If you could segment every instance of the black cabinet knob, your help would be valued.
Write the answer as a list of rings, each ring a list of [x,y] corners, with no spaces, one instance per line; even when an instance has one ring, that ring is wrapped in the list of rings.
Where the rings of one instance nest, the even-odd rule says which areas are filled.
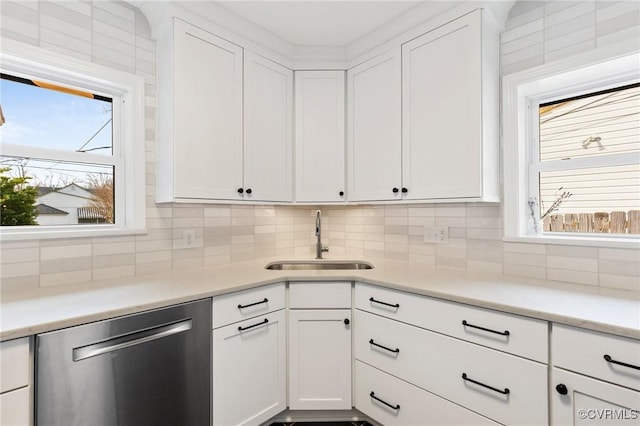
[[[342,196],[340,197],[344,196],[344,191],[339,191],[339,196]]]
[[[249,187],[246,191],[247,194],[251,194],[252,193],[252,189],[250,188]]]
[[[348,319],[344,319],[344,323],[345,325],[349,325],[350,324],[350,320]]]
[[[240,195],[241,194],[244,192],[243,188],[238,188],[237,191]]]
[[[399,189],[394,187],[392,190],[394,194],[399,192]]]
[[[403,193],[407,193],[408,191],[408,189],[404,187],[403,187],[401,191]]]
[[[566,385],[561,383],[556,386],[556,390],[559,394],[563,395],[567,395],[568,391]]]

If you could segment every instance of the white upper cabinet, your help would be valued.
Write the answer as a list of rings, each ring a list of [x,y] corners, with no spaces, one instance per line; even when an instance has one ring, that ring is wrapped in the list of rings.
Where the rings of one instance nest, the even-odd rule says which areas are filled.
[[[163,100],[158,105],[158,139],[157,202],[223,200],[292,201],[293,164],[292,166],[293,75],[292,71],[178,19],[173,19],[173,28],[158,37],[158,98]]]
[[[398,48],[373,58],[347,71],[347,115],[348,119],[347,144],[348,196],[349,201],[368,201],[401,199],[401,64],[400,49]]]
[[[244,199],[259,201],[291,201],[293,193],[293,158],[293,72],[287,68],[245,50],[244,56]]]
[[[404,195],[405,199],[459,199],[498,201],[498,77],[498,37],[483,20],[481,9],[471,13],[402,45],[402,90],[403,186],[407,191]]]
[[[242,48],[174,18],[172,31],[165,32],[158,40],[158,98],[162,100],[158,105],[158,140],[157,201],[172,201],[176,199],[238,199],[237,188],[242,186],[242,145],[243,141],[242,110],[243,71],[242,66]]]
[[[295,137],[296,160],[295,199],[300,202],[339,202],[345,200],[345,71],[295,71],[295,120],[296,124]]]

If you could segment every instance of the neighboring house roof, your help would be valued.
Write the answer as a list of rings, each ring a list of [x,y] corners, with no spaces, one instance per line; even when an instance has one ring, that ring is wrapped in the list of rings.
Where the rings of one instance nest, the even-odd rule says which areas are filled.
[[[65,211],[55,208],[45,204],[39,204],[35,206],[38,213],[38,215],[68,215],[69,213]]]
[[[38,193],[38,197],[40,197],[54,191],[56,189],[52,187],[39,187],[41,186],[37,187]]]
[[[74,183],[61,187],[38,187],[38,196],[41,197],[50,193],[54,192],[71,196],[83,198],[92,198],[93,194],[93,190],[86,188],[80,186],[75,183]],[[78,192],[76,193],[70,193],[72,192]]]
[[[101,208],[93,207],[81,207],[77,208],[78,219],[88,219],[92,220],[99,219],[105,219],[104,213]]]

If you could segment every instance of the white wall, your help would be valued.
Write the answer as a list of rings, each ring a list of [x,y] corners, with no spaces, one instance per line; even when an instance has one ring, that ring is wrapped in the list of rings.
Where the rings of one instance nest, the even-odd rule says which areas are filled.
[[[146,82],[146,121],[147,235],[109,238],[89,238],[3,243],[1,253],[2,291],[128,276],[275,256],[313,255],[315,207],[219,205],[215,206],[198,204],[161,206],[155,204],[155,48],[146,19],[134,8],[124,3],[109,1],[28,2],[3,0],[0,4],[0,32],[2,36],[142,75]],[[634,290],[640,290],[640,251],[632,250],[503,243],[500,205],[455,204],[451,205],[366,206],[322,208],[326,225],[323,233],[330,248],[330,256],[385,258],[472,270],[479,270],[518,276],[582,283],[586,285]],[[637,3],[597,3],[591,2],[520,2],[514,7],[502,40],[503,74],[539,64],[544,61],[590,49],[601,43],[638,35]],[[441,246],[422,242],[424,225],[449,226],[449,244]],[[196,248],[181,249],[182,232],[188,229],[196,230]]]

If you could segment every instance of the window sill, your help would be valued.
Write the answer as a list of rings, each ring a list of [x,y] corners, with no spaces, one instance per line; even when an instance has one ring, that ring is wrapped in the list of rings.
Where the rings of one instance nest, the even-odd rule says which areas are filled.
[[[129,229],[117,228],[106,225],[105,228],[98,229],[85,227],[58,229],[53,228],[32,230],[16,229],[17,230],[7,229],[0,230],[0,242],[25,241],[56,239],[103,237],[125,236],[142,235],[147,233],[147,229]]]
[[[502,241],[510,242],[542,244],[565,245],[582,246],[604,248],[640,249],[640,235],[636,237],[625,236],[617,237],[608,237],[585,235],[576,235],[568,236],[564,234],[550,234],[535,236],[531,235],[525,236],[505,236]]]

